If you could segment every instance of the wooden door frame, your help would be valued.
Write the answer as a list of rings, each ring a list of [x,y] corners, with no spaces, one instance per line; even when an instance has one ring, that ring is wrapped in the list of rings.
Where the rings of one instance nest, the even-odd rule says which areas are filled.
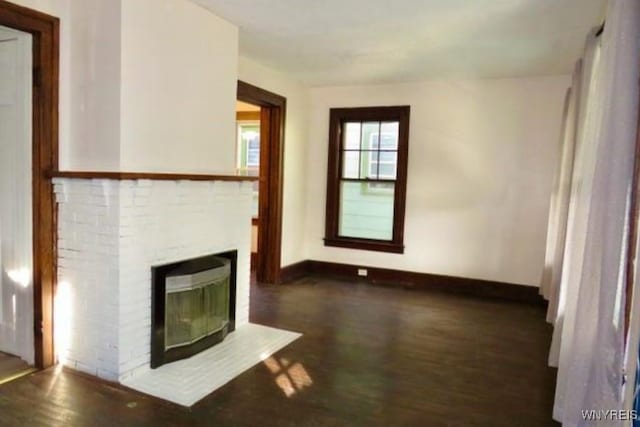
[[[37,11],[0,0],[0,25],[31,34],[33,41],[32,147],[33,165],[32,169],[33,207],[33,261],[34,327],[35,365],[39,368],[45,368],[54,364],[53,303],[56,279],[56,234],[55,205],[52,184],[48,174],[58,167],[58,112],[59,58],[59,19]]]
[[[258,250],[256,272],[256,280],[261,283],[279,283],[281,275],[281,253],[283,197],[284,138],[286,107],[286,98],[242,81],[238,81],[237,88],[237,100],[261,106],[260,132],[262,137],[260,155],[259,212],[258,241]]]

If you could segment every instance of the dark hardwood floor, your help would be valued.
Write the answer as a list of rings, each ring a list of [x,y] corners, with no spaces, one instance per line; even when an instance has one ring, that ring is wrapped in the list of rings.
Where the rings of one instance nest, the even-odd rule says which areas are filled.
[[[29,369],[29,365],[24,361],[19,358],[19,357],[0,352],[0,383],[1,383],[8,379]]]
[[[303,279],[288,285],[252,288],[251,321],[301,332],[305,335],[263,363],[247,371],[190,409],[181,408],[120,387],[66,371],[49,370],[25,377],[0,387],[0,425],[9,426],[320,426],[552,426],[551,415],[555,372],[545,366],[551,330],[544,320],[544,309],[539,306],[450,295],[433,292],[378,287],[320,279]]]

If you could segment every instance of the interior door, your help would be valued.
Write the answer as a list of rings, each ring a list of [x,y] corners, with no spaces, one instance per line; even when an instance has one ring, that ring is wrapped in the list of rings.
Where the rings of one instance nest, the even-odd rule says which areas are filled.
[[[33,260],[32,177],[32,40],[31,34],[0,27],[0,298],[0,351],[19,356],[30,364],[34,363]]]

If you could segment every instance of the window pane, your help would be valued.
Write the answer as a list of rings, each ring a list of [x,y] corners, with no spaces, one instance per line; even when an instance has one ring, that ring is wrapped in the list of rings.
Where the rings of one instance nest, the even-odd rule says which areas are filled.
[[[380,179],[396,179],[397,169],[397,152],[362,152],[362,159],[361,178]],[[378,165],[378,160],[379,158],[380,165]]]
[[[255,167],[259,166],[260,152],[259,133],[257,136],[250,139],[248,139],[247,150],[247,163],[246,161],[247,166],[255,166]]]
[[[384,150],[386,149],[397,150],[398,146],[399,122],[382,122],[381,125],[382,138],[381,139],[381,149]]]
[[[253,124],[241,124],[238,126],[239,134],[239,145],[238,168],[241,169],[257,169],[259,165],[260,153],[260,130],[259,125]]]
[[[380,155],[380,161],[383,163],[397,163],[397,152],[393,151],[394,152],[387,152],[383,151],[379,153]]]
[[[397,169],[397,152],[380,152],[379,156],[380,162],[378,179],[396,179]]]
[[[349,151],[343,151],[343,163],[342,178],[359,178],[359,166],[360,152],[356,151],[355,152]]]
[[[344,149],[352,149],[356,150],[360,148],[360,142],[361,122],[348,122],[344,124]]]
[[[381,163],[379,166],[379,179],[395,179],[396,177],[396,168],[394,164],[389,164]]]
[[[377,183],[341,182],[340,197],[339,235],[345,237],[366,238],[380,240],[392,240],[393,234],[393,219],[395,183]]]
[[[251,176],[259,176],[260,148],[260,126],[258,122],[253,121],[251,122],[238,122],[237,131],[237,145],[237,168],[238,172]],[[259,209],[259,181],[254,181],[253,185],[252,212],[254,217],[258,217]]]
[[[374,149],[378,149],[378,139],[380,127],[380,122],[366,122],[362,124],[362,150]]]
[[[361,151],[361,158],[360,179],[377,179],[377,152],[373,151]]]

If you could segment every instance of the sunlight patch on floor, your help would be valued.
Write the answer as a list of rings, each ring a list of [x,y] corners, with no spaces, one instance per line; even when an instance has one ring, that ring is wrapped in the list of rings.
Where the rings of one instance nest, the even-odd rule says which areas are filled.
[[[275,381],[278,386],[288,398],[292,396],[313,384],[313,381],[304,367],[301,363],[297,363],[291,364],[291,362],[284,358],[277,359],[273,357],[269,357],[263,362],[271,372],[276,376]]]

